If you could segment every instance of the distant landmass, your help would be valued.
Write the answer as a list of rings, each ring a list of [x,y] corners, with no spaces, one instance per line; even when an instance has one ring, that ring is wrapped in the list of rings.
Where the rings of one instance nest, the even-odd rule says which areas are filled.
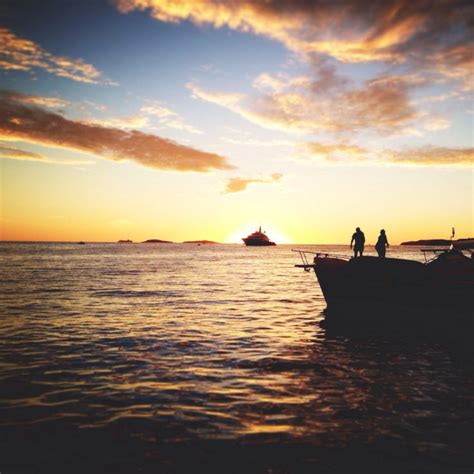
[[[193,240],[191,241],[185,241],[182,243],[187,244],[218,244],[218,242],[207,240]]]
[[[450,245],[451,241],[447,239],[421,239],[423,240],[412,241],[402,242],[401,245],[409,245],[418,246],[422,245],[431,246],[437,246]]]
[[[157,239],[150,239],[143,242],[144,243],[174,243],[171,241]]]
[[[401,245],[414,246],[449,246],[451,243],[451,241],[447,239],[426,239],[422,240],[402,242]],[[461,248],[471,248],[474,244],[474,238],[464,238],[462,239],[458,239],[453,242],[454,246]]]
[[[133,243],[133,241],[131,240],[128,239],[124,240],[119,240],[118,243]]]

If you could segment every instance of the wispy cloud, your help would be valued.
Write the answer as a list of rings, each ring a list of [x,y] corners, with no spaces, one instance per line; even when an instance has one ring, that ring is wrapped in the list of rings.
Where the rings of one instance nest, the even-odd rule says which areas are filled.
[[[202,72],[214,74],[218,74],[222,73],[222,70],[217,67],[213,64],[211,63],[207,63],[209,64],[203,64],[197,68],[197,70]]]
[[[381,154],[382,158],[389,163],[398,164],[432,166],[448,166],[455,165],[472,167],[474,163],[474,148],[454,148],[444,147],[426,146],[417,148],[395,151],[386,151]]]
[[[112,117],[100,119],[92,119],[84,120],[83,123],[104,127],[111,128],[117,128],[123,130],[138,129],[148,127],[150,122],[148,117],[144,115],[136,114],[120,117]]]
[[[160,119],[164,119],[170,117],[176,116],[176,113],[167,107],[164,106],[156,102],[154,102],[144,106],[139,110],[145,114],[158,117]]]
[[[424,125],[423,125],[426,130],[432,131],[436,131],[446,129],[450,127],[451,123],[449,120],[443,117],[433,117],[425,121]]]
[[[474,91],[474,82],[473,78],[474,70],[474,42],[472,39],[464,44],[456,44],[434,52],[427,57],[427,66],[432,68],[438,73],[448,79],[457,80],[461,82],[464,91]]]
[[[193,98],[199,99],[225,107],[236,112],[240,112],[241,108],[239,104],[240,104],[245,97],[245,95],[240,93],[229,93],[221,91],[207,91],[203,89],[198,85],[192,82],[190,82],[185,85],[191,92]]]
[[[366,148],[357,145],[346,143],[325,143],[311,142],[303,145],[305,154],[328,161],[333,162],[343,161],[344,162],[357,161],[366,159],[368,152]]]
[[[154,101],[147,104],[140,109],[141,113],[153,117],[157,118],[161,126],[178,130],[194,134],[202,134],[202,131],[196,127],[186,122],[178,113],[158,102]]]
[[[276,116],[267,117],[263,114],[253,111],[252,106],[247,103],[248,99],[244,94],[236,93],[229,93],[221,91],[207,90],[194,83],[188,83],[186,86],[191,92],[193,98],[214,104],[225,108],[239,115],[253,123],[257,124],[263,127],[277,129],[282,129],[285,131],[294,131],[301,132],[301,127],[290,127],[286,128],[284,123]]]
[[[10,92],[5,92],[0,95],[0,139],[9,140],[20,140],[52,146],[61,147],[94,154],[113,161],[132,160],[145,166],[161,170],[194,171],[204,172],[214,169],[229,169],[233,168],[223,156],[198,150],[154,135],[136,131],[127,131],[116,128],[90,124],[68,119],[59,114],[34,106],[18,102]]]
[[[20,149],[16,147],[10,146],[6,146],[0,143],[0,157],[5,158],[23,160],[33,160],[31,161],[45,160],[45,157],[37,153],[32,152]]]
[[[83,119],[84,123],[127,130],[149,128],[151,127],[156,128],[153,123],[157,121],[161,128],[170,128],[194,134],[202,134],[202,131],[187,122],[176,112],[156,101],[148,101],[147,105],[142,106],[138,112],[129,115],[116,117],[91,118]],[[21,103],[28,104],[50,108],[67,108],[78,111],[84,112],[91,108],[102,113],[108,112],[105,106],[90,101],[78,102],[73,102],[57,97],[29,95],[15,91],[5,91],[11,99]]]
[[[278,182],[282,179],[283,175],[279,173],[273,173],[270,177],[264,178],[232,178],[228,180],[226,188],[224,192],[227,193],[235,193],[245,191],[249,185],[257,183],[260,184],[266,184]]]
[[[5,145],[0,142],[0,158],[24,161],[35,161],[40,163],[62,165],[70,166],[85,165],[93,164],[95,162],[88,160],[54,160],[46,157],[40,154],[21,149],[7,144]]]
[[[469,23],[472,16],[472,4],[466,0],[440,1],[420,0],[415,2],[408,0],[388,0],[375,3],[371,0],[345,0],[334,2],[315,0],[311,2],[288,0],[253,2],[246,0],[235,0],[231,2],[222,2],[218,0],[115,0],[119,10],[124,13],[134,10],[149,10],[152,17],[158,20],[173,23],[190,21],[198,25],[211,25],[217,28],[225,27],[268,37],[281,42],[289,49],[303,55],[316,53],[331,56],[343,62],[385,61],[395,63],[406,62],[426,57],[427,51],[436,52],[448,49],[445,36],[449,37],[454,26],[458,30],[457,41],[461,42],[469,37]]]
[[[446,147],[426,146],[411,148],[407,148],[400,150],[371,150],[354,144],[346,143],[327,143],[309,142],[302,146],[302,152],[303,156],[312,157],[326,162],[333,163],[349,164],[353,163],[368,164],[415,165],[420,166],[464,166],[471,167],[474,163],[474,148],[452,148]]]
[[[57,76],[67,78],[76,81],[93,84],[106,84],[111,85],[115,83],[108,79],[97,69],[92,65],[87,63],[82,59],[74,59],[63,56],[56,55],[47,51],[35,42],[31,40],[19,37],[8,28],[0,28],[0,68],[5,70],[20,71],[33,71],[38,69],[46,71]]]
[[[65,107],[71,104],[70,102],[64,99],[56,97],[30,95],[22,93],[15,91],[7,91],[9,98],[18,102],[51,108],[58,108]]]
[[[418,115],[410,100],[409,91],[419,85],[412,76],[387,76],[367,81],[361,86],[348,85],[348,82],[323,66],[321,76],[316,73],[315,78],[301,76],[285,82],[266,74],[264,83],[269,88],[255,97],[247,97],[243,95],[206,90],[194,83],[186,84],[194,97],[226,108],[263,127],[298,133],[313,133],[323,130],[337,133],[370,130],[389,135],[406,127]],[[261,75],[257,82],[260,89],[262,85]],[[334,81],[328,81],[328,75],[334,76]]]
[[[157,102],[150,102],[146,105],[141,107],[137,113],[121,117],[95,118],[86,120],[86,123],[129,130],[132,129],[153,128],[169,128],[195,134],[203,134],[201,130],[185,121],[178,113],[163,105]]]

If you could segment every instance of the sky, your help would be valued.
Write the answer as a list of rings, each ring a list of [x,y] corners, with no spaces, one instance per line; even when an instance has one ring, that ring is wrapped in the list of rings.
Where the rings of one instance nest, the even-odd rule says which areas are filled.
[[[357,0],[353,1],[250,0],[113,0],[78,2],[38,0],[5,0],[0,6],[0,240],[103,241],[161,239],[175,241],[206,239],[221,242],[237,242],[261,225],[276,243],[348,243],[356,225],[362,228],[370,245],[383,227],[391,244],[426,238],[449,238],[454,225],[457,237],[473,237],[474,6],[468,1]]]

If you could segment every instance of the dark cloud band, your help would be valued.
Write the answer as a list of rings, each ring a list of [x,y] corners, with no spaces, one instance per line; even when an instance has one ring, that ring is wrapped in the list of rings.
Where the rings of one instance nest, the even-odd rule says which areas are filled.
[[[70,120],[60,115],[36,106],[28,105],[15,99],[15,93],[3,92],[0,96],[0,138],[21,140],[91,153],[113,161],[132,160],[148,167],[162,170],[191,171],[205,172],[213,169],[222,170],[233,168],[223,156],[198,150],[157,136],[136,131],[128,131]]]

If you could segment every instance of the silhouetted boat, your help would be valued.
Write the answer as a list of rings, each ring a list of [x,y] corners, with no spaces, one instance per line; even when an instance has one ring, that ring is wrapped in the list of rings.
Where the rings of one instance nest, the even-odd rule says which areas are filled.
[[[261,226],[260,226],[258,231],[256,231],[245,238],[242,238],[246,246],[276,246],[275,242],[270,241],[270,240],[266,234],[266,233],[261,231]]]
[[[296,266],[309,271],[314,270],[328,307],[328,313],[344,314],[348,318],[356,318],[360,315],[375,311],[379,316],[394,308],[399,316],[405,313],[399,310],[441,310],[448,319],[455,314],[472,313],[472,305],[474,297],[474,260],[466,256],[457,248],[430,250],[435,253],[435,257],[423,263],[411,260],[367,256],[350,259],[323,253],[314,253],[313,263],[309,263],[307,254],[312,252],[299,251],[304,263]],[[469,321],[474,320],[470,314]]]

